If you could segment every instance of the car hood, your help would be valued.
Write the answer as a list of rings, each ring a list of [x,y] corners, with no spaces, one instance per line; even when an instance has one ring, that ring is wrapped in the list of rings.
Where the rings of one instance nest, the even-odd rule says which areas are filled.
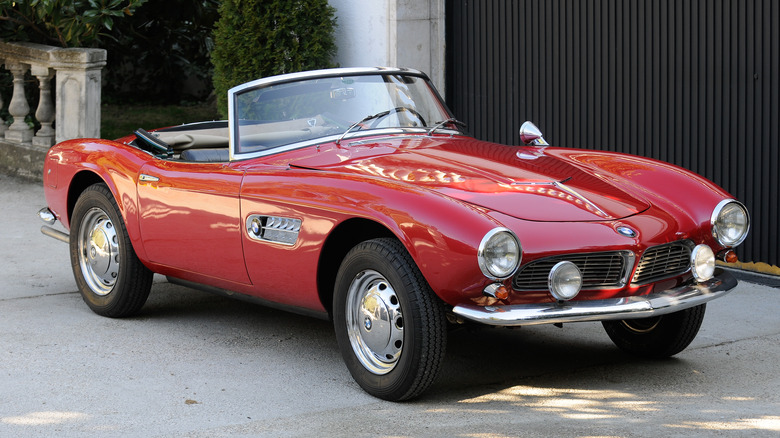
[[[545,153],[545,148],[508,146],[459,137],[394,136],[386,138],[356,141],[331,148],[321,148],[315,155],[292,162],[291,166],[345,173],[396,181],[423,187],[466,202],[526,220],[541,221],[598,221],[619,219],[634,215],[649,208],[649,202],[630,190],[630,186],[570,159]]]

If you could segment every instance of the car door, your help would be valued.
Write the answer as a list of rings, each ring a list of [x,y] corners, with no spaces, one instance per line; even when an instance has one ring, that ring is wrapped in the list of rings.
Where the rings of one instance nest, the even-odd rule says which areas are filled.
[[[156,160],[145,165],[141,170],[138,183],[138,199],[141,236],[147,257],[153,262],[182,272],[170,275],[188,277],[187,273],[197,274],[193,278],[202,282],[202,277],[210,277],[249,285],[249,279],[243,259],[239,194],[243,172],[232,168],[224,163],[194,163]]]
[[[320,207],[327,194],[322,192],[321,187],[308,180],[315,179],[313,172],[272,166],[257,166],[247,170],[241,189],[241,206],[244,225],[244,249],[246,264],[256,296],[279,303],[324,312],[317,293],[317,267],[324,240],[341,218],[338,212]]]

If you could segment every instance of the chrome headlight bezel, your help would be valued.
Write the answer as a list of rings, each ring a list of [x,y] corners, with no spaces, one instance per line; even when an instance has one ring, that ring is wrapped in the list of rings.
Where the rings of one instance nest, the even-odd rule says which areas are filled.
[[[508,279],[515,274],[520,265],[522,258],[522,247],[518,238],[511,230],[503,227],[498,227],[489,231],[483,238],[480,243],[477,254],[478,262],[481,272],[488,278],[495,281],[500,281]],[[502,250],[501,246],[506,246]]]
[[[713,211],[710,221],[712,235],[719,243],[725,247],[735,247],[744,242],[748,234],[750,227],[750,219],[748,210],[741,202],[731,199],[727,199],[720,202]],[[727,219],[729,215],[741,212],[743,216],[739,221],[741,230],[738,231],[739,235],[733,238],[731,230],[734,228],[726,228],[730,225],[734,225],[734,221]]]

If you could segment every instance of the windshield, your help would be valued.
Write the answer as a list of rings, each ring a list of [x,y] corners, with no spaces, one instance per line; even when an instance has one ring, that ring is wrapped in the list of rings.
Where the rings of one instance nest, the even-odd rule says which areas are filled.
[[[448,113],[427,81],[421,77],[401,74],[373,74],[363,75],[319,78],[262,86],[237,92],[234,97],[234,115],[236,126],[236,152],[240,154],[254,152],[289,144],[331,136],[341,136],[367,130],[390,128],[423,129],[434,126],[450,118]]]

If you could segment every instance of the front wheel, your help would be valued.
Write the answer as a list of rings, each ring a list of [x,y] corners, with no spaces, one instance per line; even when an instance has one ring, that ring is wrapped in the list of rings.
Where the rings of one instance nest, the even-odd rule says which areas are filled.
[[[656,317],[615,321],[603,321],[602,323],[609,337],[620,349],[635,355],[650,358],[663,358],[672,356],[684,350],[693,340],[697,334],[703,321],[706,308],[706,304],[701,305],[669,314]]]
[[[73,211],[70,242],[70,255],[73,272],[83,299],[94,312],[103,316],[114,317],[126,317],[138,312],[145,302],[149,294],[154,274],[139,261],[132,247],[125,225],[111,191],[103,184],[96,184],[89,187],[79,196]]]
[[[390,401],[406,400],[419,395],[433,383],[443,360],[446,344],[446,319],[442,305],[403,246],[396,239],[381,238],[360,243],[349,252],[342,263],[337,276],[333,304],[334,325],[340,350],[350,372],[358,384],[371,395]]]

